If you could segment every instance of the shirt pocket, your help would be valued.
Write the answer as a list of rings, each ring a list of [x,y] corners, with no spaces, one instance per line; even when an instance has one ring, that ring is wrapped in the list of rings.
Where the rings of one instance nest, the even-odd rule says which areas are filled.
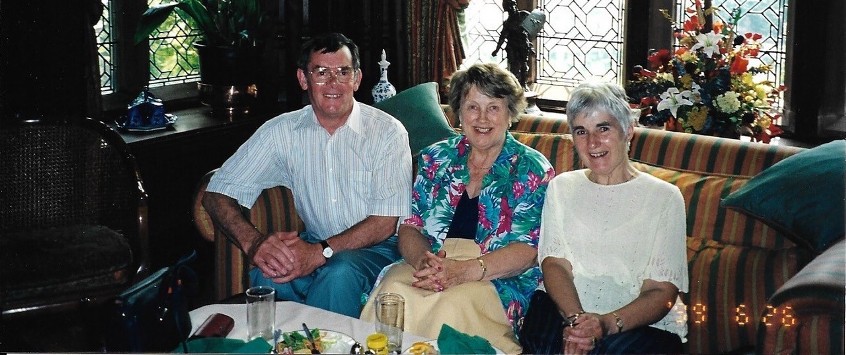
[[[349,171],[348,189],[350,197],[364,204],[368,203],[374,189],[371,187],[372,177],[372,172],[365,170],[353,170],[355,169]]]

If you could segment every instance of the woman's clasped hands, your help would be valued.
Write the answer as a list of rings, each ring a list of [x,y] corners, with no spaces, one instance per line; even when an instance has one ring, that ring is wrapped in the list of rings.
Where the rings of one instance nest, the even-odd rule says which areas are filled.
[[[446,258],[446,253],[443,249],[435,253],[426,250],[425,255],[417,265],[416,270],[413,274],[414,279],[412,286],[436,292],[441,292],[451,287],[459,285],[467,281],[465,278],[465,268],[471,265],[477,265],[474,260],[466,261],[459,261]]]
[[[605,333],[603,326],[598,314],[592,313],[581,313],[567,318],[570,324],[565,326],[563,330],[563,344],[562,353],[569,354],[582,354],[587,353],[595,348],[597,343]]]

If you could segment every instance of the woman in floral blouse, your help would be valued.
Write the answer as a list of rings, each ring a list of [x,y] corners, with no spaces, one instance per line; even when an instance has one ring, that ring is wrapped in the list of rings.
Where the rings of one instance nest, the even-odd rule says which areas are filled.
[[[399,249],[404,259],[387,269],[371,296],[383,292],[394,292],[406,297],[405,331],[437,339],[442,324],[447,324],[460,331],[488,339],[497,348],[507,353],[521,352],[515,334],[516,321],[524,314],[530,297],[541,281],[536,259],[540,221],[547,183],[555,175],[552,166],[542,154],[514,139],[507,130],[526,106],[524,92],[514,75],[494,64],[478,64],[456,73],[451,78],[449,104],[460,120],[464,134],[434,144],[422,150],[418,159],[419,168],[412,191],[412,215],[399,226]],[[362,313],[362,319],[373,319],[371,298]]]

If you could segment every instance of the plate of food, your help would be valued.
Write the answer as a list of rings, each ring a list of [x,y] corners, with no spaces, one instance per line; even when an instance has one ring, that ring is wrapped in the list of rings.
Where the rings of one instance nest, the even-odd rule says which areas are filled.
[[[437,340],[431,340],[418,342],[413,343],[410,347],[404,350],[402,354],[425,355],[434,355],[439,354]]]
[[[311,332],[320,353],[339,354],[350,354],[351,350],[357,343],[353,338],[346,334],[334,331],[321,329],[311,329]],[[278,354],[312,354],[311,344],[307,338],[304,330],[293,330],[295,331],[282,332],[276,345],[275,349]]]
[[[422,341],[413,343],[410,347],[406,348],[401,354],[420,355],[436,355],[440,354],[437,339],[432,339],[434,340]],[[498,354],[503,354],[505,353],[495,347],[493,347],[494,351]]]

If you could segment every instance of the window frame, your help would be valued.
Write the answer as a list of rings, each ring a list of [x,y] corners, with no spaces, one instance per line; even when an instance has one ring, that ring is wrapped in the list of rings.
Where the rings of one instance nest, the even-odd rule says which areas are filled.
[[[113,92],[108,94],[101,94],[104,112],[121,112],[126,109],[126,105],[149,83],[149,54],[150,50],[149,41],[134,45],[133,40],[136,26],[140,19],[140,15],[147,9],[147,0],[111,0],[108,9],[111,13],[111,32],[114,48],[112,52],[113,66],[112,80]],[[192,104],[199,104],[196,81],[149,88],[152,93],[167,103],[180,101]]]

